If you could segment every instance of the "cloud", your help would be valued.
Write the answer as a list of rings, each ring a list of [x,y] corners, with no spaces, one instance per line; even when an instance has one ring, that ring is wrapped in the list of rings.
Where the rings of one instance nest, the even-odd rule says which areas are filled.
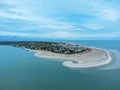
[[[7,11],[3,10],[0,10],[0,17],[2,18],[6,18],[10,19],[8,18],[12,19],[27,21],[32,22],[36,22],[37,29],[39,27],[40,28],[53,29],[57,29],[62,30],[60,29],[64,30],[62,29],[67,30],[69,29],[70,30],[73,29],[71,30],[76,29],[77,29],[77,30],[81,28],[77,28],[70,22],[62,21],[55,19],[43,16],[38,16],[31,13],[33,12],[29,12],[24,9],[17,8],[20,6],[15,7],[17,6],[14,6],[14,8],[8,8]]]
[[[48,34],[49,33],[39,34],[33,33],[35,34],[31,33],[26,33],[14,32],[4,31],[0,31],[0,36],[14,36],[23,37],[27,37],[40,38],[40,37],[47,38],[52,38],[50,37],[55,38],[71,38],[71,37],[75,38],[77,36],[75,34],[67,32],[52,32]]]
[[[104,19],[107,20],[112,21],[116,21],[120,19],[120,12],[109,8],[105,9],[102,9],[102,11],[98,13],[98,17],[99,16]]]
[[[30,37],[34,35],[32,34],[22,33],[14,32],[2,31],[0,31],[0,36],[12,36],[25,37]]]
[[[89,29],[92,30],[100,30],[104,28],[103,26],[97,24],[91,23],[90,23],[83,24],[84,27]]]
[[[0,0],[1,5],[2,3],[2,6],[0,6],[0,24],[1,22],[0,29],[0,35],[5,36],[9,36],[28,37],[34,37],[59,38],[63,38],[61,39],[68,38],[93,38],[102,37],[100,38],[107,37],[107,38],[114,37],[119,37],[118,33],[113,33],[113,31],[119,31],[120,17],[120,10],[119,12],[120,7],[119,4],[112,0],[108,2],[108,0],[94,0],[94,2],[93,2],[89,0],[70,0],[69,2],[64,0],[57,0],[59,1],[51,0],[52,1],[46,0],[36,0],[36,2],[27,0],[20,0],[22,1],[16,0],[17,1],[11,0]],[[106,34],[110,33],[109,34],[109,35]]]
[[[79,34],[67,32],[52,32],[48,34],[48,33],[41,34],[25,33],[12,32],[4,31],[0,31],[0,36],[13,36],[22,37],[37,38],[49,38],[50,40],[51,37],[57,39],[69,39],[67,40],[71,39],[75,39],[79,38],[80,39],[87,38],[91,39],[89,38],[101,38],[101,37],[105,39],[106,38],[120,38],[120,34],[119,36],[120,32],[118,33],[119,32],[115,33],[117,32],[113,33],[98,34]]]

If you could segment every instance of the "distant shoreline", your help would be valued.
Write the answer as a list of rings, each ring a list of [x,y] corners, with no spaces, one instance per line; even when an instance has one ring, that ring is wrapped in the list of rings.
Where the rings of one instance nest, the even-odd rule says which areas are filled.
[[[33,50],[27,49],[33,52],[35,52],[34,56],[35,55],[37,57],[45,58],[58,59],[63,61],[63,65],[67,67],[74,68],[87,68],[100,66],[105,65],[110,63],[112,59],[111,54],[111,52],[106,50],[97,49],[95,48],[91,48],[91,51],[87,53],[82,54],[80,53],[68,55],[55,53],[49,51],[39,50]]]

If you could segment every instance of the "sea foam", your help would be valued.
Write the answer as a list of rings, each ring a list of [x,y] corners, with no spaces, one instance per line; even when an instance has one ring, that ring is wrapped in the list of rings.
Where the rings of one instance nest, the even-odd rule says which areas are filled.
[[[104,67],[100,68],[100,70],[106,70],[119,69],[120,67],[120,52],[118,51],[111,51],[115,54],[114,55],[113,57],[114,57],[111,63],[111,64],[108,65]]]

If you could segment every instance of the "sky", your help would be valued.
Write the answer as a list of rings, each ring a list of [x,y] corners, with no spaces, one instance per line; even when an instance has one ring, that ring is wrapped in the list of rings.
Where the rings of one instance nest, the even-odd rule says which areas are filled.
[[[0,0],[0,37],[5,37],[12,38],[10,37],[23,38],[27,38],[42,39],[46,38],[47,39],[65,39],[70,40],[74,39],[76,40],[93,39],[98,40],[100,39],[105,40],[103,39],[112,40],[120,40],[120,0]]]

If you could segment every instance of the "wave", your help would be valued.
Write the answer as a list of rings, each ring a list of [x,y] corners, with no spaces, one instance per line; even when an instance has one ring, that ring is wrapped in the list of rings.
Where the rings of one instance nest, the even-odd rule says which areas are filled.
[[[111,63],[104,67],[100,68],[100,70],[108,70],[119,69],[120,67],[120,51],[112,51],[114,54],[113,58],[114,57]]]

